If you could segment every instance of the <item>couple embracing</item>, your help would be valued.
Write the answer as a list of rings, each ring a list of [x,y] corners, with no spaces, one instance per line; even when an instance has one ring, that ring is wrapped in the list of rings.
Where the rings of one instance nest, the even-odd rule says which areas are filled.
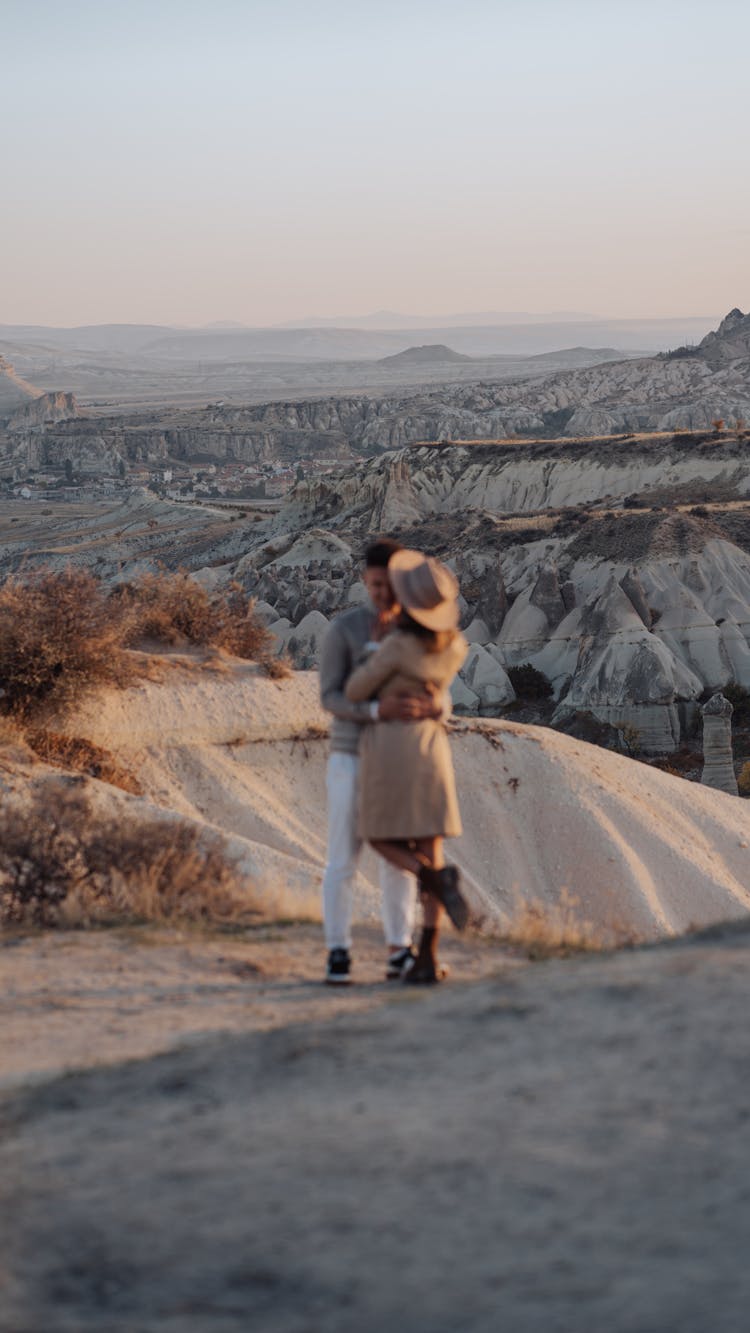
[[[326,636],[320,668],[321,702],[333,716],[328,774],[328,852],[323,884],[323,910],[328,957],[326,981],[340,985],[350,982],[352,888],[362,842],[369,842],[381,858],[380,877],[383,922],[389,953],[386,976],[414,985],[429,985],[441,979],[436,950],[443,909],[460,930],[469,918],[456,867],[444,864],[443,839],[462,833],[445,723],[450,713],[449,685],[466,657],[467,643],[459,632],[458,585],[453,573],[441,562],[382,538],[367,547],[363,578],[369,601],[335,618]],[[423,927],[417,953],[412,947],[417,885],[423,906]]]

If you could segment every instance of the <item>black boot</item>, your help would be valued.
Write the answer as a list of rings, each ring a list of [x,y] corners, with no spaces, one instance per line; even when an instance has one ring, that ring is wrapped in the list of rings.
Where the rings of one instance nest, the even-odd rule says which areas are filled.
[[[438,933],[437,927],[423,927],[418,952],[413,965],[404,975],[403,982],[407,985],[429,985],[437,983],[442,979],[437,965],[436,956]]]
[[[419,873],[419,886],[424,892],[431,893],[444,907],[451,921],[457,930],[461,931],[466,927],[469,917],[469,908],[461,892],[459,870],[454,866],[447,866],[438,870],[423,865]]]

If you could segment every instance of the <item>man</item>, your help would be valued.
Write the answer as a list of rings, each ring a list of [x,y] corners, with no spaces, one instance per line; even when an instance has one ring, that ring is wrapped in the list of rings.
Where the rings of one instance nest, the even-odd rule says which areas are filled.
[[[359,740],[363,726],[441,716],[441,704],[426,698],[406,695],[375,702],[350,703],[343,692],[349,675],[365,654],[375,648],[393,616],[394,600],[387,569],[390,556],[402,547],[396,542],[386,538],[375,541],[366,549],[363,579],[370,601],[336,616],[325,637],[320,666],[320,690],[322,706],[333,715],[327,781],[328,803],[328,836],[327,861],[323,882],[323,910],[325,935],[328,952],[326,980],[329,984],[348,984],[351,979],[351,922],[354,874],[362,844],[357,835],[357,793]],[[401,979],[414,961],[412,946],[416,898],[416,878],[383,862],[380,868],[383,925],[389,953],[386,974],[388,979]]]

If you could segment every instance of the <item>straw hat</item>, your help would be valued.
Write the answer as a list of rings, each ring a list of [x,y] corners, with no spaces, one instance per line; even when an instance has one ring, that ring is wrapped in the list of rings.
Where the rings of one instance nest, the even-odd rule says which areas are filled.
[[[393,553],[388,563],[388,574],[395,598],[402,608],[418,623],[433,631],[456,629],[460,620],[457,600],[459,588],[455,576],[444,564],[415,550],[403,549]]]

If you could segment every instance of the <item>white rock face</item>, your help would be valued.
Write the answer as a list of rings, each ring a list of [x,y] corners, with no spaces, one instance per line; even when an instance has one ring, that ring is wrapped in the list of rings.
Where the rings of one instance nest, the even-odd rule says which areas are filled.
[[[615,923],[653,938],[720,919],[746,917],[750,903],[746,805],[710,788],[689,783],[547,729],[494,722],[460,723],[450,737],[465,832],[450,848],[473,901],[495,926],[516,913],[523,900],[555,905],[564,891],[575,894],[581,918],[602,929]],[[255,668],[239,663],[225,676],[191,670],[121,691],[100,691],[58,724],[61,731],[99,743],[140,772],[146,793],[138,799],[91,779],[91,798],[134,818],[181,818],[226,835],[231,856],[249,877],[248,891],[256,895],[267,886],[270,903],[286,892],[303,905],[318,893],[325,857],[325,739],[302,747],[294,739],[324,725],[316,673],[297,673],[289,681],[268,681]],[[375,859],[365,857],[357,885],[357,915],[377,915],[380,900]]]
[[[550,636],[550,626],[544,611],[531,603],[532,587],[520,594],[509,610],[497,640],[497,644],[500,649],[507,664],[514,665],[527,662],[543,649]]]
[[[255,603],[254,610],[256,617],[266,625],[269,626],[278,621],[277,611],[267,602],[260,600]]]
[[[481,708],[494,708],[511,702],[516,696],[506,672],[501,664],[488,652],[478,644],[472,644],[460,674],[465,685],[477,696]]]
[[[479,712],[480,703],[478,695],[467,686],[461,675],[457,675],[451,685],[450,693],[454,708],[460,712],[468,714],[475,714]]]
[[[632,447],[626,454],[604,445],[583,450],[562,446],[545,456],[525,446],[485,446],[481,450],[460,446],[410,448],[380,457],[327,481],[318,482],[314,490],[297,494],[291,511],[299,523],[315,523],[316,506],[322,503],[342,516],[355,512],[364,516],[370,531],[399,530],[434,514],[448,514],[476,508],[502,514],[575,506],[664,487],[721,483],[741,497],[750,493],[750,458],[728,439],[707,453],[678,447],[668,441]],[[279,521],[288,522],[286,513]]]
[[[301,620],[299,624],[288,632],[285,639],[285,645],[295,664],[303,670],[318,666],[324,637],[329,625],[327,618],[318,611],[311,611]]]
[[[466,628],[462,631],[464,636],[469,644],[487,645],[491,639],[491,633],[484,621],[478,618],[474,618]]]
[[[733,765],[732,732],[731,720],[734,706],[718,691],[702,708],[704,764],[701,780],[702,784],[724,791],[733,796],[738,796],[738,785]]]
[[[680,705],[693,703],[705,689],[719,689],[732,679],[750,688],[750,556],[720,537],[707,540],[702,551],[648,556],[637,562],[586,554],[570,562],[564,540],[533,542],[529,548],[512,547],[501,555],[497,578],[517,595],[493,639],[486,621],[466,604],[467,634],[472,650],[461,675],[468,697],[456,686],[458,707],[485,711],[513,699],[505,668],[528,662],[549,679],[559,705],[594,711],[604,719],[635,726],[646,738],[643,748],[674,747],[680,724]],[[310,666],[318,660],[322,636],[330,618],[319,610],[279,618],[270,626],[300,666]],[[484,573],[466,576],[465,586],[484,598],[492,593],[493,564],[472,554],[470,562]],[[286,605],[304,608],[304,597],[294,573],[286,584]],[[357,580],[341,595],[345,605],[366,601],[364,586]],[[335,596],[335,585],[328,585],[328,595]]]
[[[349,566],[353,557],[351,546],[335,534],[316,528],[312,528],[295,539],[287,550],[282,551],[271,563],[280,569],[302,566],[306,568],[317,562],[325,562],[326,566]]]

